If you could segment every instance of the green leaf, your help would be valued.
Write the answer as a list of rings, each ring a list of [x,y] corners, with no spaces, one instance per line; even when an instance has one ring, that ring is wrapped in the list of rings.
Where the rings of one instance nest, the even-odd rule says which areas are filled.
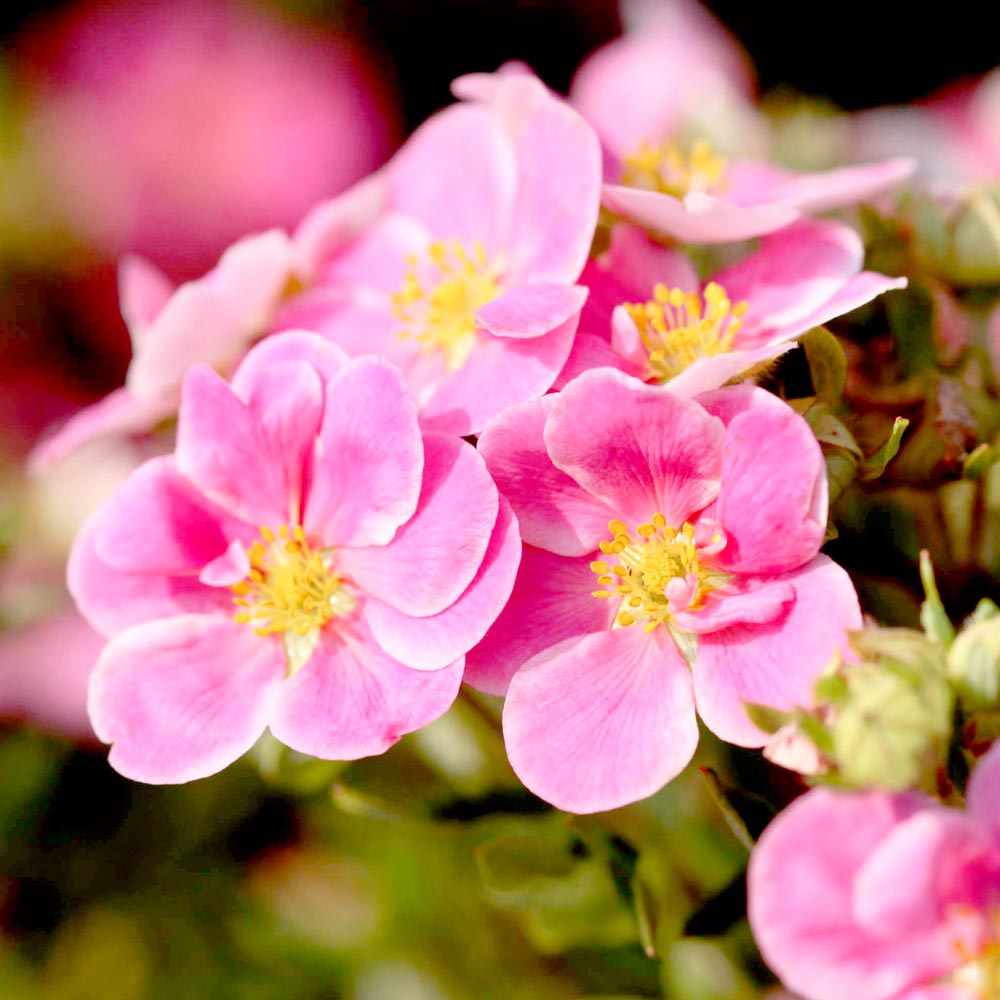
[[[945,610],[938,591],[929,552],[925,549],[920,552],[920,575],[925,593],[925,599],[921,606],[920,620],[927,636],[946,650],[950,647],[955,635],[955,630]]]
[[[823,326],[812,328],[800,341],[805,351],[814,389],[817,396],[829,405],[834,405],[842,395],[846,384],[848,367],[845,353],[837,338]]]
[[[909,424],[909,420],[902,417],[897,417],[894,422],[892,430],[889,438],[878,451],[863,462],[858,473],[862,481],[869,481],[879,478],[884,472],[890,461],[895,457],[899,450],[903,435]]]
[[[764,732],[771,734],[775,733],[794,719],[794,714],[757,703],[745,702],[744,709],[751,722]]]
[[[756,837],[774,815],[774,810],[770,804],[760,796],[737,788],[721,780],[713,768],[703,767],[700,769],[711,797],[722,813],[725,820],[736,837],[748,851],[752,850]]]
[[[658,902],[652,890],[638,874],[634,878],[631,885],[640,943],[647,956],[651,958],[657,957],[656,936]]]
[[[475,848],[475,858],[484,882],[492,890],[505,893],[522,891],[538,883],[567,877],[580,862],[580,858],[572,853],[574,839],[564,834],[554,838],[531,834],[511,834],[498,837]]]
[[[1000,457],[1000,451],[988,443],[981,443],[968,454],[963,461],[963,477],[967,479],[980,480],[990,468]]]

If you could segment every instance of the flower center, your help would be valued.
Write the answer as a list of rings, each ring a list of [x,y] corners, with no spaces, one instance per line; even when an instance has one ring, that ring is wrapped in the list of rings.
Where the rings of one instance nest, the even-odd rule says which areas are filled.
[[[606,599],[620,598],[620,605],[615,624],[624,627],[644,620],[644,630],[648,632],[671,619],[671,611],[700,607],[713,588],[708,582],[709,572],[700,566],[693,526],[686,521],[680,530],[667,526],[665,516],[656,512],[650,522],[638,525],[633,539],[622,521],[614,520],[608,524],[613,540],[601,542],[600,547],[604,554],[615,557],[615,562],[600,560],[590,563],[604,589],[592,591],[594,597]]]
[[[255,633],[262,636],[280,633],[287,637],[307,637],[319,630],[333,618],[345,615],[356,606],[356,601],[344,588],[342,580],[332,571],[329,554],[310,548],[301,525],[282,525],[276,533],[266,526],[260,529],[260,538],[249,547],[248,554],[251,569],[247,578],[233,586],[234,602],[240,609],[234,616],[235,622],[253,625]]]
[[[735,334],[740,330],[747,305],[744,300],[732,305],[723,287],[710,281],[701,293],[689,293],[659,284],[654,288],[654,299],[643,303],[627,303],[623,306],[636,327],[648,357],[649,377],[664,381],[678,375],[697,359],[729,351]]]
[[[691,146],[686,156],[677,144],[670,142],[655,144],[644,142],[632,153],[625,156],[622,183],[628,186],[656,191],[681,199],[692,191],[716,194],[722,193],[727,186],[725,158],[715,152],[711,144],[705,139],[698,139]]]
[[[476,331],[475,313],[500,294],[499,269],[495,261],[490,263],[481,244],[476,241],[470,254],[458,240],[433,242],[428,249],[426,262],[414,255],[407,258],[407,268],[402,288],[391,296],[394,314],[405,324],[399,337],[416,339],[427,352],[443,351],[448,370],[456,370],[464,364],[474,344]]]

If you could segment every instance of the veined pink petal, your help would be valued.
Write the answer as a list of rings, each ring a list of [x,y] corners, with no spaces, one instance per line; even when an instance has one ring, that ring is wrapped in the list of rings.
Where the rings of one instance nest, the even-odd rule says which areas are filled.
[[[862,621],[857,597],[847,573],[822,554],[802,568],[773,578],[774,582],[792,586],[796,598],[779,617],[765,624],[738,625],[699,636],[694,677],[694,685],[699,714],[707,726],[723,740],[743,746],[763,746],[769,737],[750,722],[743,705],[748,701],[784,710],[811,705],[814,683],[836,652],[846,646],[846,633],[861,628]]]
[[[643,385],[631,377],[609,368],[582,374],[559,393],[543,432],[547,449],[554,464],[614,511],[619,519],[633,525],[646,522],[656,511],[663,514],[668,524],[677,527],[717,497],[719,485],[722,425],[693,401],[683,400],[659,387]]]
[[[437,719],[450,707],[460,688],[463,664],[460,660],[434,672],[409,669],[383,652],[362,622],[356,618],[349,626],[325,629],[318,647],[304,667],[281,685],[269,722],[271,730],[281,742],[301,752],[327,759],[350,760],[382,753],[403,736]]]
[[[637,377],[641,377],[641,370],[630,364],[616,351],[606,337],[578,331],[569,356],[553,387],[554,390],[560,390],[576,377],[592,369],[607,367],[615,368]]]
[[[590,813],[616,808],[649,796],[682,771],[694,752],[698,739],[688,667],[671,641],[635,628],[621,628],[570,639],[536,656],[512,677],[503,715],[504,736],[511,765],[527,788],[556,807],[576,813]]]
[[[334,546],[385,545],[417,508],[424,460],[415,404],[403,385],[398,370],[378,358],[366,357],[352,360],[331,379],[326,388],[326,406],[314,451],[311,483],[305,505],[303,523],[306,533]]]
[[[420,670],[438,670],[459,659],[481,639],[503,609],[511,593],[521,556],[521,542],[516,519],[508,503],[501,496],[499,511],[488,548],[475,578],[457,600],[438,614],[421,618],[411,617],[378,600],[370,599],[364,603],[363,612],[372,634],[383,650],[406,666]]]
[[[610,246],[598,264],[631,288],[630,297],[619,301],[644,301],[651,298],[655,285],[661,283],[670,288],[675,287],[687,292],[700,291],[697,271],[689,258],[678,250],[653,241],[640,228],[622,223],[612,227]]]
[[[456,601],[472,582],[485,556],[499,513],[498,491],[482,459],[468,443],[446,435],[424,435],[423,479],[415,515],[402,525],[388,544],[367,548],[346,547],[339,552],[339,566],[367,593],[404,614],[421,617],[439,614]],[[332,534],[320,536],[337,542]]]
[[[173,576],[116,569],[100,558],[94,541],[104,512],[99,510],[85,525],[78,534],[69,558],[67,572],[68,587],[81,613],[92,626],[104,635],[111,636],[135,624],[190,613],[215,613],[226,615],[233,611],[232,592],[205,585],[193,574]]]
[[[725,385],[728,381],[760,365],[775,359],[796,346],[793,341],[767,343],[751,350],[734,350],[697,359],[687,368],[663,384],[664,388],[673,394],[686,398],[693,398]]]
[[[775,396],[752,386],[737,386],[702,395],[698,400],[707,410],[718,414],[727,423],[722,456],[722,484],[716,513],[727,537],[726,548],[714,558],[719,567],[744,573],[772,573],[791,569],[810,560],[819,550],[826,529],[827,507],[827,481],[821,450],[805,420]]]
[[[478,309],[476,320],[478,325],[495,336],[526,339],[545,335],[578,316],[587,298],[588,291],[584,286],[558,284],[520,284]]]
[[[768,624],[780,618],[796,598],[796,590],[790,583],[767,577],[759,578],[739,576],[713,590],[705,599],[704,606],[698,609],[673,612],[673,618],[678,628],[698,634],[714,632],[736,625],[755,625]]]
[[[325,384],[350,361],[348,355],[340,348],[309,329],[290,329],[268,336],[251,350],[242,361],[231,379],[232,391],[246,403],[255,393],[254,386],[267,377],[267,373],[275,367],[290,362],[305,362],[312,366]]]
[[[543,431],[556,397],[548,396],[509,408],[489,424],[479,438],[478,449],[502,493],[511,503],[517,516],[522,536],[526,544],[570,556],[593,553],[608,533],[608,522],[616,516],[612,510],[583,489],[580,485],[552,463],[544,444]]]
[[[579,317],[573,316],[565,323],[543,336],[524,340],[480,334],[468,359],[462,367],[443,378],[421,411],[421,425],[424,429],[463,436],[480,432],[488,422],[508,407],[542,395],[550,388],[568,357]]]
[[[617,607],[613,601],[594,598],[595,575],[590,568],[590,557],[567,558],[525,544],[513,591],[507,605],[481,642],[466,655],[465,682],[486,693],[505,695],[511,678],[521,666],[534,656],[565,640],[611,629]]]
[[[138,255],[128,253],[120,262],[118,272],[118,287],[121,313],[130,334],[134,352],[138,350],[146,331],[162,310],[176,287],[153,263]]]
[[[387,207],[412,215],[426,223],[438,237],[458,240],[469,245],[480,242],[489,256],[495,253],[505,240],[514,202],[517,170],[513,146],[496,117],[485,107],[462,104],[450,107],[428,119],[401,148],[388,168],[390,191]]]
[[[251,748],[265,728],[271,704],[285,670],[279,639],[261,638],[250,629],[219,617],[194,615],[154,621],[128,629],[109,641],[91,677],[88,709],[97,737],[113,745],[108,761],[125,777],[156,784],[186,782],[218,772]]]
[[[602,155],[597,135],[586,121],[565,102],[541,96],[525,117],[516,141],[518,180],[508,245],[511,281],[553,282],[567,283],[576,281],[588,257],[599,213],[602,175]],[[507,87],[516,87],[524,82],[516,78],[506,80]]]
[[[238,241],[228,249],[214,269],[202,278],[179,287],[159,312],[153,324],[148,327],[129,368],[126,385],[134,394],[146,397],[160,397],[177,389],[187,368],[198,361],[216,365],[231,360],[265,331],[292,273],[293,251],[288,237],[276,229]]]
[[[641,189],[605,184],[601,200],[607,209],[635,224],[685,243],[708,244],[738,241],[777,231],[794,222],[801,214],[796,208],[783,202],[742,206],[701,192],[690,192],[683,201],[669,195]]]

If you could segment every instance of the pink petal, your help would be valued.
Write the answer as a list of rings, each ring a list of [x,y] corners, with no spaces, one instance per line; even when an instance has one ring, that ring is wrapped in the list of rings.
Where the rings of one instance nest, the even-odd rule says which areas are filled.
[[[742,205],[754,205],[764,202],[780,202],[809,213],[817,213],[855,204],[866,200],[912,175],[917,167],[914,160],[899,158],[876,163],[852,166],[815,173],[797,173],[767,164],[737,163],[732,165],[729,172],[730,186],[728,197]]]
[[[513,148],[498,119],[486,108],[470,105],[454,105],[431,117],[411,137],[397,154],[389,168],[390,186],[389,207],[410,214],[426,223],[438,237],[461,240],[467,247],[479,241],[490,256],[497,251],[505,237],[514,200],[517,170]]]
[[[274,334],[259,343],[246,355],[233,375],[230,383],[234,393],[246,403],[254,393],[254,387],[272,368],[290,362],[305,362],[312,366],[320,376],[324,384],[350,361],[344,351],[316,333],[303,329],[290,330]]]
[[[352,360],[327,383],[326,406],[314,451],[312,480],[305,506],[303,524],[306,532],[327,544],[342,546],[385,545],[417,509],[424,459],[415,403],[407,393],[397,369],[374,356]]]
[[[525,544],[513,590],[509,602],[481,642],[467,654],[465,680],[471,686],[490,694],[505,695],[511,678],[521,666],[534,656],[566,640],[610,629],[617,609],[613,601],[592,597],[596,577],[590,567],[591,557],[567,558]]]
[[[612,228],[610,246],[599,263],[622,282],[628,284],[632,290],[629,297],[620,301],[644,301],[651,297],[656,284],[661,283],[670,288],[676,287],[686,292],[701,291],[697,271],[688,257],[679,251],[651,240],[643,230],[620,222]]]
[[[649,796],[682,771],[695,751],[698,737],[688,668],[672,642],[631,627],[605,631],[566,641],[531,659],[511,680],[503,713],[504,737],[511,766],[528,789],[558,808],[577,813],[590,813],[616,808]]]
[[[269,721],[272,732],[282,742],[300,752],[327,759],[350,760],[383,753],[403,736],[437,719],[450,707],[460,687],[463,665],[461,660],[434,672],[409,669],[383,652],[362,622],[356,619],[350,626],[324,629],[320,644],[304,667],[282,685]]]
[[[919,979],[921,957],[904,943],[892,950],[884,939],[871,940],[854,920],[852,887],[855,876],[870,854],[894,828],[928,801],[919,796],[872,793],[848,795],[820,787],[794,802],[767,827],[752,854],[748,873],[748,913],[753,934],[766,961],[791,991],[820,1000],[887,1000]]]
[[[509,407],[543,395],[551,386],[568,357],[577,325],[576,316],[544,336],[525,340],[494,337],[485,333],[480,336],[466,363],[459,369],[445,376],[421,411],[421,426],[425,429],[464,436],[479,433],[489,421]]]
[[[118,287],[121,312],[132,339],[133,351],[137,350],[148,327],[152,324],[172,294],[175,286],[154,264],[142,257],[134,254],[128,254],[120,261],[118,273]]]
[[[981,823],[993,830],[1000,831],[1000,743],[997,743],[976,765],[969,780],[966,796],[970,813]]]
[[[577,320],[589,292],[585,287],[574,285],[530,284],[515,287],[479,309],[476,315],[477,325],[495,336],[515,338],[535,338],[548,333],[571,320]]]
[[[468,443],[442,435],[424,436],[423,478],[415,514],[397,531],[388,544],[369,548],[344,548],[339,554],[339,566],[367,593],[406,615],[421,617],[439,614],[456,601],[470,584],[481,566],[497,521],[499,504],[497,489],[482,459]]]
[[[417,618],[406,615],[379,600],[371,599],[365,602],[364,614],[373,636],[385,652],[407,666],[419,670],[438,670],[457,660],[480,641],[503,609],[511,593],[521,556],[521,543],[516,520],[508,503],[501,496],[499,512],[487,550],[476,576],[459,598],[443,611],[429,617]]]
[[[569,556],[593,553],[608,534],[608,522],[615,517],[613,511],[584,490],[572,479],[553,465],[544,444],[543,429],[557,397],[549,396],[510,408],[492,421],[479,437],[478,448],[501,492],[511,503],[517,516],[524,543]]]
[[[95,539],[103,514],[99,510],[78,534],[68,560],[67,575],[68,587],[81,613],[92,626],[103,634],[111,636],[135,624],[188,613],[230,613],[233,609],[232,592],[204,585],[195,575],[168,576],[164,574],[119,570],[109,565],[98,554]]]
[[[602,155],[597,135],[579,114],[560,100],[541,98],[526,117],[517,139],[518,184],[508,245],[512,282],[572,282],[576,280],[588,258],[599,213],[602,172]]]
[[[227,250],[214,270],[200,279],[180,286],[147,329],[129,368],[126,384],[137,396],[156,397],[175,391],[188,367],[198,362],[220,364],[230,361],[266,329],[290,277],[292,266],[292,247],[287,237],[277,229],[240,240]]]
[[[569,356],[552,389],[560,390],[579,375],[596,368],[612,367],[637,377],[642,378],[642,370],[630,365],[613,347],[607,338],[578,331]]]
[[[697,359],[687,368],[662,384],[672,394],[685,398],[692,398],[719,388],[729,381],[758,366],[779,357],[796,346],[794,342],[771,341],[752,350],[732,350],[719,354]]]
[[[128,388],[122,387],[74,415],[53,434],[45,438],[32,452],[28,465],[32,472],[40,472],[90,442],[105,436],[142,434],[150,431],[158,423],[176,413],[180,397],[176,391],[161,397],[145,399],[135,396]]]
[[[785,203],[757,204],[744,207],[700,192],[692,192],[681,201],[669,195],[646,190],[606,184],[603,189],[602,202],[607,209],[638,225],[658,233],[670,236],[681,242],[707,244],[731,242],[775,232],[794,222],[800,214],[797,209]]]
[[[91,678],[88,711],[99,739],[113,744],[108,762],[125,777],[156,784],[185,782],[216,773],[249,750],[265,730],[271,703],[283,676],[283,660],[279,640],[258,638],[251,629],[217,617],[191,615],[137,625],[116,636],[106,647]]]
[[[775,577],[773,581],[794,587],[795,599],[780,616],[768,623],[738,625],[698,636],[694,683],[699,714],[707,726],[723,740],[743,746],[763,746],[769,737],[750,722],[743,705],[747,701],[785,710],[812,705],[814,683],[836,652],[845,648],[847,632],[861,628],[862,621],[857,597],[847,573],[822,554],[800,569]]]
[[[693,610],[674,612],[673,617],[678,628],[698,634],[714,632],[736,625],[758,625],[772,623],[781,616],[796,597],[795,588],[789,583],[771,578],[737,577],[711,592],[705,600],[704,607]]]
[[[702,395],[698,399],[707,410],[721,415],[721,410],[730,407],[723,447],[722,482],[716,513],[728,539],[725,549],[714,558],[719,567],[743,573],[770,573],[788,570],[807,562],[818,552],[825,533],[827,514],[827,476],[821,450],[806,421],[778,398],[755,387],[737,386]]]
[[[646,386],[620,372],[604,368],[581,375],[560,392],[544,430],[545,445],[554,464],[615,512],[615,516],[633,527],[660,511],[669,525],[678,526],[714,500],[719,488],[720,458],[723,427],[696,403],[678,398],[658,387]]]

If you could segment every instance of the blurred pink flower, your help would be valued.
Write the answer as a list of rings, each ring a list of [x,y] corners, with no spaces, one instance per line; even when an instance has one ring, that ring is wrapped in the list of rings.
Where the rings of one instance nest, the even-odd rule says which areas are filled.
[[[513,70],[492,75],[479,74],[456,81],[456,92],[470,98],[435,115],[418,130],[380,174],[332,202],[317,207],[295,236],[310,287],[288,303],[276,326],[317,330],[353,355],[377,353],[397,364],[421,406],[421,422],[426,428],[463,434],[475,433],[506,407],[547,391],[568,355],[587,290],[575,283],[586,263],[598,216],[601,174],[598,139],[584,120],[529,73]]]
[[[709,728],[728,742],[761,747],[769,738],[751,723],[742,706],[746,700],[786,708],[811,702],[813,682],[850,629],[861,626],[858,601],[846,573],[818,552],[826,527],[827,483],[821,450],[804,420],[774,396],[749,385],[723,389],[690,401],[607,368],[582,374],[558,394],[512,408],[486,427],[478,447],[518,518],[525,549],[511,601],[487,636],[468,656],[467,682],[488,692],[506,694],[504,733],[511,764],[527,788],[561,808],[580,813],[614,808],[652,794],[684,768],[698,743],[695,707]]]
[[[192,367],[185,378],[175,453],[144,464],[87,524],[70,555],[69,586],[86,618],[110,639],[91,678],[89,708],[96,733],[112,746],[110,763],[127,776],[155,783],[186,781],[218,771],[249,749],[268,725],[278,739],[303,753],[347,760],[382,752],[401,736],[441,716],[458,693],[466,650],[479,641],[510,593],[519,554],[516,524],[474,448],[456,438],[420,433],[415,406],[392,365],[373,357],[352,360],[315,334],[291,333],[270,338],[248,354],[229,385],[204,364]]]
[[[583,279],[591,290],[562,382],[591,367],[612,366],[645,381],[669,382],[672,392],[688,396],[719,387],[733,377],[788,350],[799,335],[865,303],[885,291],[905,287],[907,281],[863,270],[864,245],[853,229],[835,222],[808,220],[764,238],[757,251],[715,275],[703,288],[686,255],[650,241],[642,232],[623,224],[615,227],[610,248],[603,258],[589,265]]]
[[[127,250],[142,253],[177,276],[191,276],[207,265],[227,243],[245,233],[275,225],[293,225],[313,202],[342,190],[380,164],[391,151],[397,133],[385,87],[353,40],[284,23],[251,4],[202,0],[154,0],[150,2],[85,3],[40,26],[25,40],[23,51],[31,77],[29,128],[61,208],[77,233],[111,258]]]
[[[824,788],[815,789],[791,805],[765,831],[752,855],[748,876],[750,924],[764,956],[786,986],[810,1000],[975,1000],[996,995],[1000,960],[1000,752],[998,745],[976,766],[969,784],[966,810],[948,808],[919,794],[843,793]]]

